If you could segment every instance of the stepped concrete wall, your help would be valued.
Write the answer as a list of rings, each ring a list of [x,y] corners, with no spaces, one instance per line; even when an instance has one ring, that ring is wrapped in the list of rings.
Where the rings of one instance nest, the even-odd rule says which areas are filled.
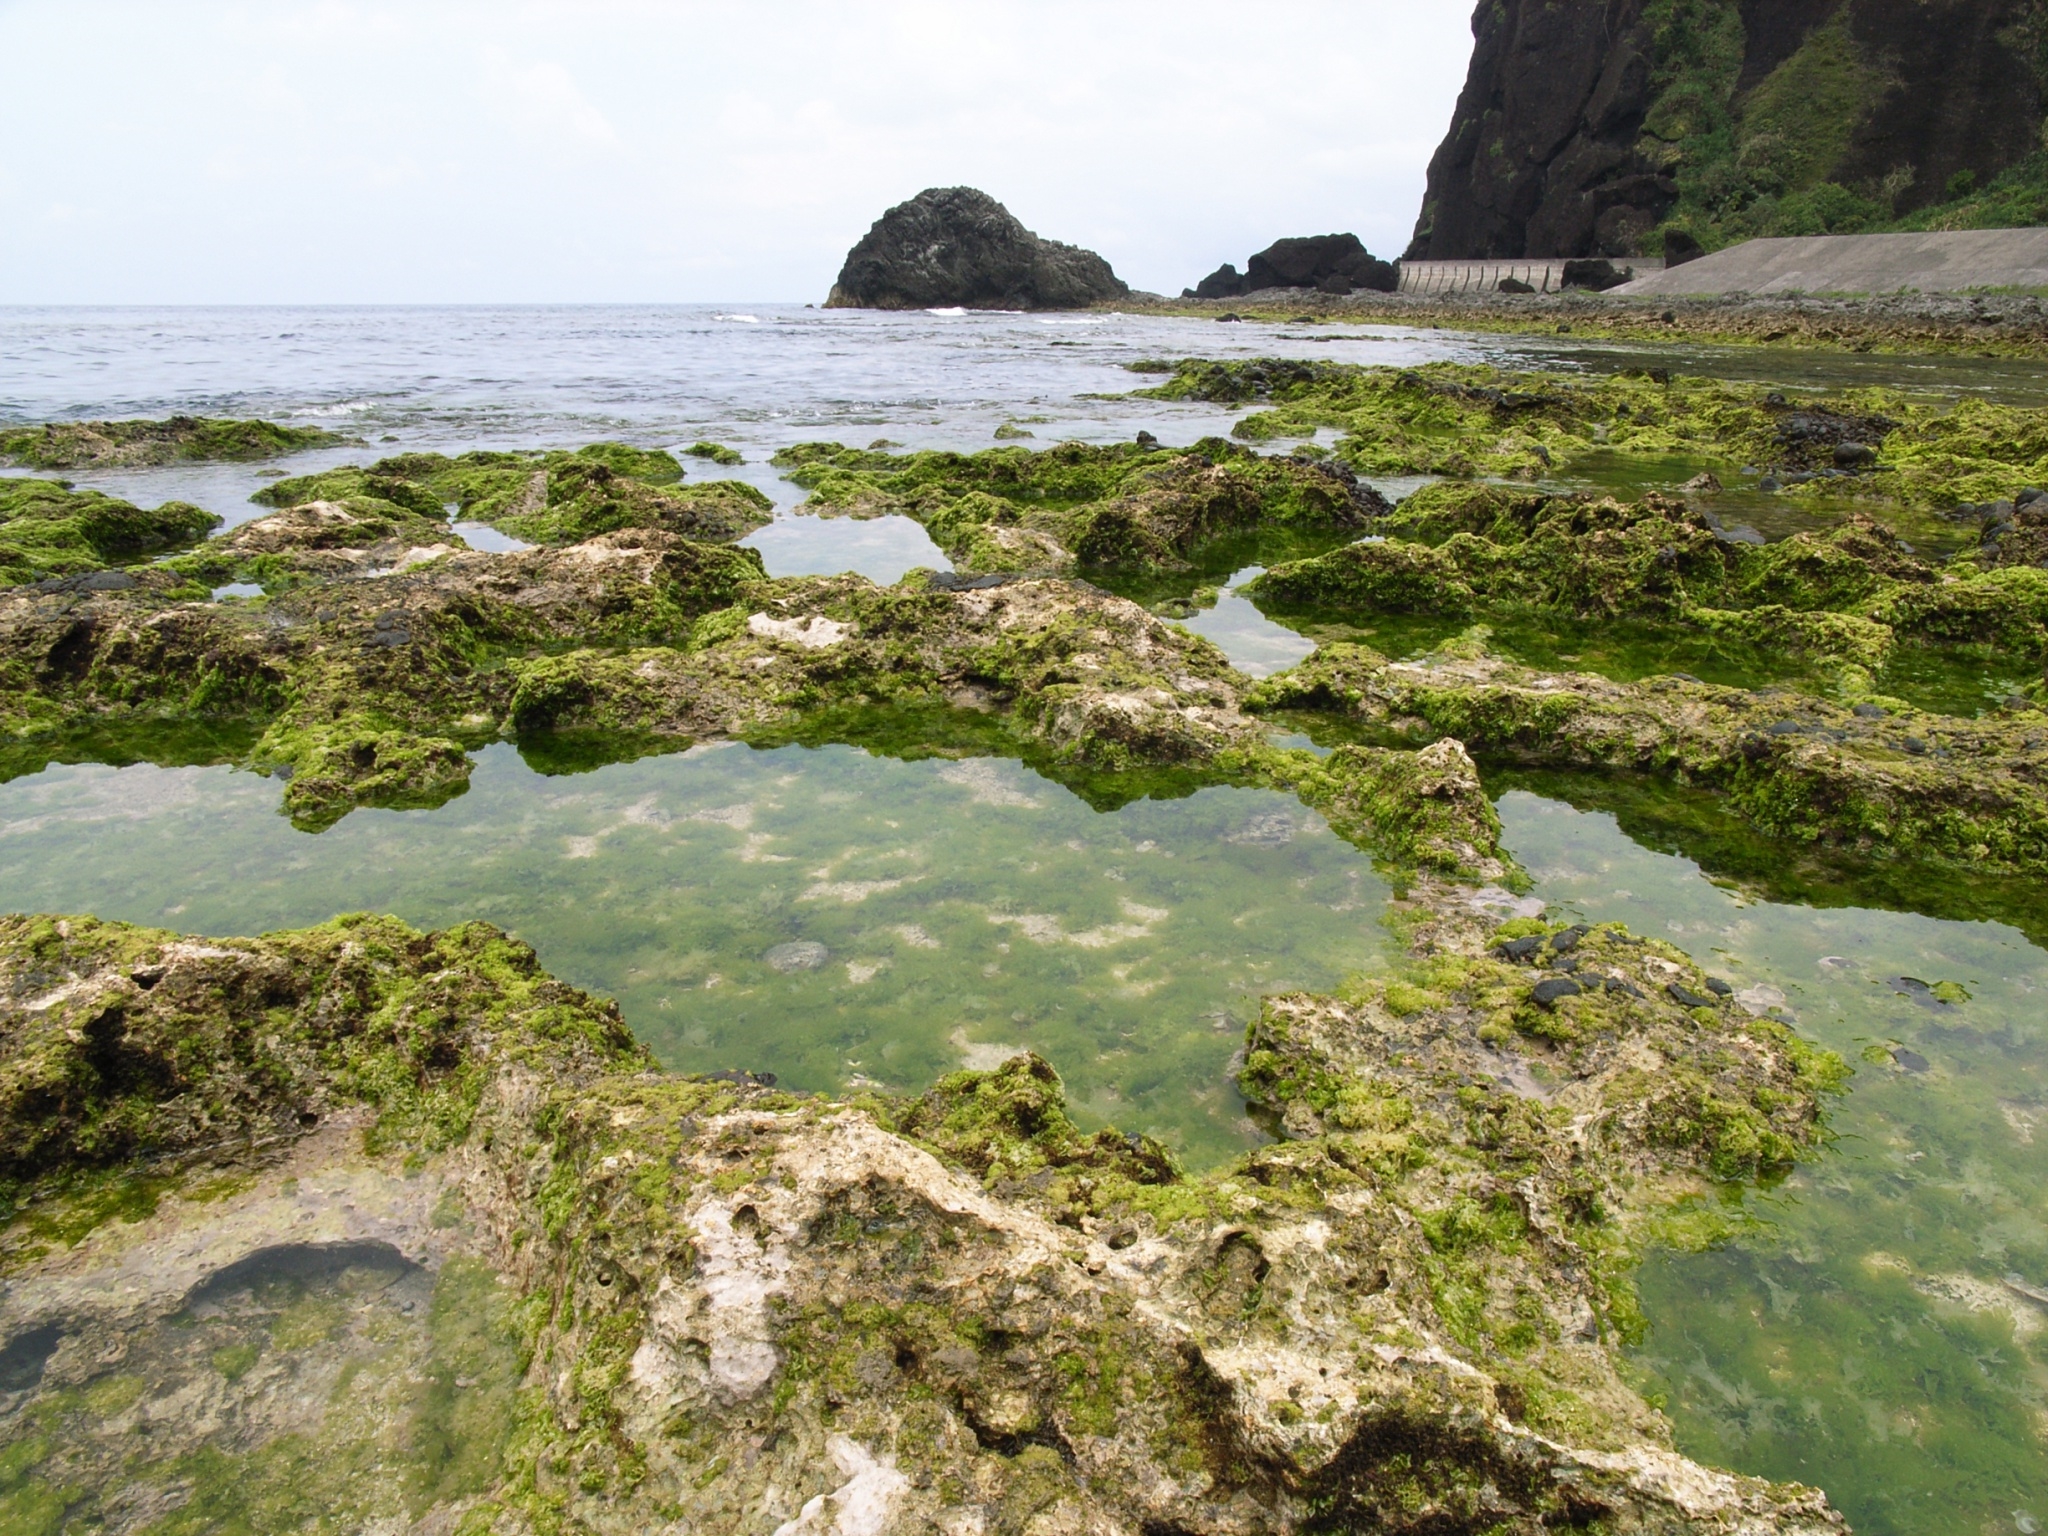
[[[1614,291],[1625,296],[1699,297],[1741,293],[1885,294],[1908,290],[1932,293],[1984,288],[2048,289],[2048,229],[2030,229],[1757,239],[1637,280]]]
[[[1428,296],[1468,293],[1495,293],[1501,280],[1512,278],[1528,283],[1540,293],[1552,293],[1560,290],[1562,269],[1568,257],[1549,259],[1530,258],[1464,261],[1403,261],[1399,266],[1399,292]],[[1633,268],[1639,275],[1662,271],[1663,260],[1650,258],[1623,258],[1614,263],[1619,270]]]

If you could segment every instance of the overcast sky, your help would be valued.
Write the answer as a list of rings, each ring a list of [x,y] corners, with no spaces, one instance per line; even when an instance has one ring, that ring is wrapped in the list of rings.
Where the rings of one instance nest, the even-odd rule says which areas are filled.
[[[1353,230],[1379,255],[1398,255],[1418,213],[1426,163],[1447,125],[1471,47],[1468,0],[1300,0],[1273,8],[1235,0],[572,0],[0,0],[0,303],[822,300],[847,249],[885,208],[931,185],[979,185],[1040,233],[1100,250],[1135,287],[1171,292],[1283,235]]]

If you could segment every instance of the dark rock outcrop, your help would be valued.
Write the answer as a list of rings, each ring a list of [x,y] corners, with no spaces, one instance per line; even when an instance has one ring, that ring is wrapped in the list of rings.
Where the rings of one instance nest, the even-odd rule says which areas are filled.
[[[1657,254],[1668,231],[1679,230],[1711,249],[1753,236],[1861,232],[1910,221],[1923,228],[1932,208],[1953,203],[1973,227],[2030,220],[2024,207],[1975,197],[2038,150],[2048,65],[2040,0],[1693,0],[1682,26],[1651,0],[1482,0],[1474,12],[1475,56],[1448,135],[1432,163],[1424,208],[1407,258],[1418,260]]]
[[[1042,238],[1025,228],[1001,203],[974,188],[929,189],[888,211],[850,252],[825,307],[834,308],[914,309],[940,307],[1029,310],[1070,309],[1127,297],[1130,291],[1100,255]]]
[[[1242,275],[1228,262],[1183,296],[1201,298],[1228,298],[1278,288],[1304,288],[1342,295],[1361,289],[1392,293],[1398,286],[1398,273],[1394,264],[1373,257],[1354,233],[1282,239],[1250,258]]]

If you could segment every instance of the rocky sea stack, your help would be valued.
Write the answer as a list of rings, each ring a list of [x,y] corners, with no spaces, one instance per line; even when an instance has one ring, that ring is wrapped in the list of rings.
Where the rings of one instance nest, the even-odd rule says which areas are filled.
[[[970,187],[929,189],[888,211],[850,252],[826,304],[828,308],[913,309],[947,307],[1004,310],[1072,309],[1127,297],[1131,292],[1102,257],[1092,252],[1037,236],[991,196]]]
[[[1399,274],[1394,264],[1374,257],[1353,233],[1281,239],[1248,259],[1244,274],[1227,262],[1183,297],[1230,298],[1273,289],[1306,288],[1339,295],[1361,290],[1392,292],[1398,288]]]

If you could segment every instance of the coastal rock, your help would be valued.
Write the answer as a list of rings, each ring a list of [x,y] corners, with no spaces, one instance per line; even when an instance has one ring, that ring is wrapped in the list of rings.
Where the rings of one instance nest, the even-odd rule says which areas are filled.
[[[221,519],[193,505],[171,501],[149,510],[97,491],[77,490],[58,482],[37,478],[0,477],[0,585],[88,574],[113,561],[196,540],[218,525]]]
[[[1393,292],[1398,288],[1398,270],[1394,264],[1374,258],[1353,233],[1282,239],[1249,258],[1244,275],[1228,262],[1188,292],[1188,296],[1207,299],[1237,297],[1273,289],[1302,288],[1340,295],[1362,290]]]
[[[1644,255],[1659,250],[1682,261],[1687,246],[1671,244],[1671,224],[1715,247],[1756,236],[1877,230],[1950,203],[1969,221],[1931,227],[1987,227],[2012,217],[1978,192],[2038,151],[2044,106],[2032,6],[2025,0],[1919,5],[1890,0],[1701,0],[1674,26],[1666,8],[1637,0],[1563,6],[1541,0],[1487,0],[1473,11],[1475,46],[1465,87],[1435,158],[1408,259],[1451,260]]]
[[[944,1078],[919,1097],[784,1093],[763,1074],[663,1075],[608,1004],[546,975],[532,950],[481,922],[434,934],[366,916],[258,939],[204,939],[82,918],[0,917],[0,1165],[30,1218],[4,1229],[6,1387],[42,1431],[11,1449],[12,1498],[99,1521],[142,1506],[156,1519],[288,1509],[352,1528],[845,1533],[1102,1532],[1267,1536],[1319,1530],[1539,1532],[1570,1524],[1672,1536],[1831,1536],[1844,1528],[1822,1494],[1692,1464],[1617,1369],[1628,1271],[1657,1215],[1717,1184],[1779,1173],[1822,1141],[1822,1102],[1844,1065],[1736,1008],[1692,1014],[1641,981],[1707,982],[1679,949],[1604,926],[1576,930],[1579,973],[1615,983],[1536,1006],[1465,886],[1422,880],[1409,901],[1431,992],[1362,978],[1338,998],[1275,997],[1248,1030],[1240,1085],[1252,1110],[1291,1138],[1193,1178],[1152,1138],[1077,1126],[1052,1066],[1032,1054]],[[1557,1102],[1539,1107],[1517,1091],[1541,1062]],[[135,1426],[150,1425],[153,1465],[137,1466]]]
[[[321,429],[285,427],[263,421],[176,416],[167,419],[49,423],[35,428],[0,430],[0,460],[38,469],[137,467],[181,462],[247,462],[268,459],[314,447],[342,444],[353,440]]]
[[[829,308],[919,309],[955,307],[1008,310],[1076,309],[1129,297],[1130,291],[1104,259],[1090,251],[1044,239],[1025,228],[1001,203],[974,188],[930,189],[886,212],[849,254],[825,306]]]

